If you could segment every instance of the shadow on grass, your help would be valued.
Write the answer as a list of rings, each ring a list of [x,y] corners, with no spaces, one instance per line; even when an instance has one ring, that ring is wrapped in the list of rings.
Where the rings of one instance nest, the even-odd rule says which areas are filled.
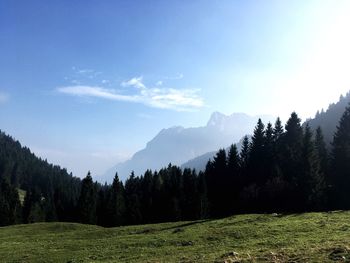
[[[203,219],[205,220],[201,220],[192,222],[185,223],[178,225],[173,226],[165,228],[162,228],[161,231],[176,229],[181,228],[187,227],[195,225],[204,223],[209,222],[215,220],[213,219]]]

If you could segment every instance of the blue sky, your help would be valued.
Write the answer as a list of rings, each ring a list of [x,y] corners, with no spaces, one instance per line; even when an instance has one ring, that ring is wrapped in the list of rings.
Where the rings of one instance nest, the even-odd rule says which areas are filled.
[[[220,111],[224,113],[243,112],[254,115],[261,114],[279,115],[285,119],[291,111],[296,110],[302,118],[312,117],[318,109],[324,108],[350,89],[350,30],[350,1],[344,1],[172,1],[28,1],[2,0],[0,4],[0,128],[31,148],[36,153],[52,162],[60,164],[78,176],[84,176],[89,169],[95,176],[142,148],[160,129],[174,125],[193,126],[205,125],[212,111]]]

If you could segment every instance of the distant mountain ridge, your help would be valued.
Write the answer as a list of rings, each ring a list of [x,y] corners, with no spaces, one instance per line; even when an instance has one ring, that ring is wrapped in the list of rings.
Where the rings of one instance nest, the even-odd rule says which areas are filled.
[[[235,113],[230,115],[226,115],[219,112],[213,112],[206,126],[191,128],[185,128],[181,126],[176,126],[166,129],[161,130],[152,140],[148,142],[145,148],[135,153],[130,160],[116,165],[110,169],[102,176],[96,179],[102,182],[111,182],[117,171],[121,179],[126,179],[133,170],[137,176],[143,174],[147,169],[158,170],[170,163],[180,166],[187,161],[206,153],[217,150],[220,148],[225,148],[234,143],[238,142],[243,136],[252,132],[259,118],[265,122],[274,121],[275,117],[267,115],[257,116],[252,116],[242,113]]]
[[[338,102],[330,104],[326,111],[322,110],[321,112],[318,111],[313,119],[309,119],[305,121],[304,125],[309,124],[312,130],[316,130],[320,126],[324,135],[325,141],[329,147],[331,147],[331,143],[338,124],[343,113],[350,102],[350,91],[345,96],[341,96]],[[181,168],[188,168],[195,169],[198,171],[203,171],[205,168],[208,160],[212,160],[216,154],[218,149],[215,151],[207,152],[188,161],[181,165]],[[238,149],[242,148],[241,147],[241,141],[236,144]],[[253,129],[249,132],[252,133]]]

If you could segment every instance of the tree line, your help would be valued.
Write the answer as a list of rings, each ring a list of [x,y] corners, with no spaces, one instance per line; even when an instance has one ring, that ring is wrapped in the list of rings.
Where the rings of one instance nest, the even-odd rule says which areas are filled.
[[[205,171],[198,172],[190,169],[182,169],[171,164],[158,171],[147,170],[142,176],[135,176],[133,172],[125,182],[120,182],[117,173],[111,185],[103,185],[93,181],[90,173],[82,180],[74,177],[58,167],[50,165],[45,161],[35,158],[28,149],[20,150],[20,144],[1,132],[0,141],[0,173],[1,177],[0,192],[0,224],[27,223],[42,221],[72,221],[109,227],[130,224],[152,223],[182,220],[191,220],[220,217],[242,213],[288,213],[312,211],[323,211],[337,209],[350,209],[350,133],[350,104],[341,118],[334,135],[332,145],[329,149],[324,140],[321,127],[313,131],[307,124],[303,126],[297,114],[293,112],[284,127],[279,117],[274,124],[265,124],[259,120],[251,137],[245,136],[240,150],[233,144],[228,150],[220,149],[212,160],[208,161]],[[26,193],[24,201],[20,201],[17,188],[25,189]]]

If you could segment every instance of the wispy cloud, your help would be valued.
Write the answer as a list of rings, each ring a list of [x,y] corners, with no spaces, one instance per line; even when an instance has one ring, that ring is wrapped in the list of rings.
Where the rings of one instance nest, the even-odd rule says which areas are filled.
[[[123,81],[121,84],[122,87],[134,87],[140,89],[144,89],[146,88],[142,81],[143,79],[142,75],[141,77],[135,77],[127,81]]]
[[[164,77],[164,79],[171,80],[179,80],[184,78],[184,74],[183,73],[179,73],[174,76],[168,76]]]
[[[122,94],[115,89],[108,89],[97,86],[84,86],[80,85],[63,87],[57,89],[58,92],[70,95],[84,97],[92,97],[117,101],[124,101],[128,102],[141,103],[148,106],[156,108],[177,110],[178,111],[188,111],[205,106],[203,100],[199,95],[199,89],[185,89],[163,88],[148,88],[142,81],[142,77],[136,77],[129,80],[121,82],[121,86],[126,87],[135,87],[136,91],[134,90],[132,94]]]
[[[0,93],[0,104],[6,103],[9,99],[9,95],[5,93],[1,92]]]
[[[139,102],[140,98],[137,96],[133,96],[118,94],[114,91],[116,90],[101,88],[103,87],[85,86],[69,86],[67,87],[61,87],[57,89],[60,93],[77,96],[86,97],[94,97],[112,100],[122,101]]]

